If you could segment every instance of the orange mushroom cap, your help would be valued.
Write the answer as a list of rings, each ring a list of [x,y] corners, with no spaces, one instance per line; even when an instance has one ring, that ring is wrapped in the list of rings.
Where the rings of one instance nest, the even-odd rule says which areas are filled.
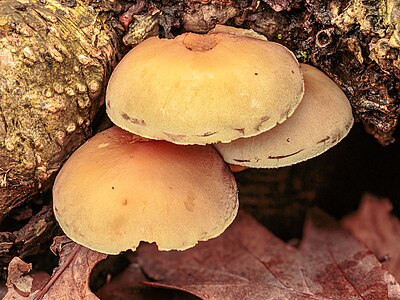
[[[146,140],[115,126],[96,135],[74,152],[58,174],[53,189],[53,199],[55,216],[66,235],[76,242],[96,251],[113,254],[129,249],[135,249],[141,241],[156,242],[160,250],[183,250],[221,234],[234,219],[238,208],[237,187],[234,177],[216,150],[211,146],[182,146],[163,141]]]
[[[304,82],[298,63],[293,53],[280,44],[270,42],[249,30],[219,27],[207,34],[184,33],[173,39],[160,39],[156,37],[149,38],[130,51],[117,66],[112,74],[108,84],[106,95],[107,112],[111,120],[119,127],[144,137],[167,140],[177,144],[206,144],[220,141],[227,142],[242,137],[254,136],[269,129],[282,122],[292,114],[302,98],[304,91]]]
[[[314,157],[326,151],[341,141],[349,133],[354,121],[350,104],[342,90],[326,75],[314,67],[302,63],[301,67],[304,75],[305,85],[305,93],[302,101],[292,116],[283,123],[266,132],[250,138],[243,138],[227,143],[219,143],[215,145],[217,149],[227,163],[256,168],[274,168],[292,165]]]

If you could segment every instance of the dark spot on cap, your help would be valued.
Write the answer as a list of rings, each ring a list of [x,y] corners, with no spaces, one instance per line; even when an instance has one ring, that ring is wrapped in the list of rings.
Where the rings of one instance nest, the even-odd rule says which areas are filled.
[[[255,74],[254,72],[254,75],[258,75],[257,71]]]
[[[186,137],[186,135],[178,134],[170,133],[166,132],[162,132],[171,139],[175,141],[181,140],[182,139]]]
[[[131,117],[127,114],[123,112],[122,111],[121,115],[123,118],[124,119],[130,121],[130,122],[138,125],[145,126],[146,124],[144,120]]]
[[[235,128],[234,130],[239,131],[243,136],[244,134],[245,128]]]
[[[235,161],[241,163],[246,162],[250,162],[250,160],[240,159],[232,159]]]
[[[269,120],[270,118],[270,116],[262,116],[264,117],[260,118],[260,122],[254,129],[257,131],[259,131],[262,126],[262,124]]]
[[[317,144],[323,143],[330,139],[330,136],[327,136],[327,137],[317,142]]]
[[[301,149],[297,151],[290,154],[277,156],[269,156],[268,159],[280,159],[289,157],[297,154],[303,151],[305,149]]]
[[[339,130],[339,132],[336,132],[331,138],[331,144],[333,144],[340,140],[342,136],[342,134]]]
[[[268,116],[264,116],[260,119],[262,123],[263,123],[269,120],[271,118]]]
[[[286,112],[282,114],[280,120],[281,118],[281,123],[283,119],[284,120],[288,119],[290,111],[291,111],[290,108],[286,111]]]
[[[112,190],[114,190],[115,189],[112,185]]]
[[[206,132],[200,135],[197,136],[201,137],[206,137],[211,136],[217,133],[218,132]]]

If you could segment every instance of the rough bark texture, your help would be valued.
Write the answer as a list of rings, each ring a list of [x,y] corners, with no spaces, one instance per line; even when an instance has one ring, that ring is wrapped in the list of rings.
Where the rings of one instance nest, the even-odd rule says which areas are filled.
[[[93,118],[102,102],[102,95],[104,84],[118,57],[118,38],[113,28],[106,23],[106,14],[88,3],[80,1],[34,0],[0,0],[0,220],[13,208],[51,183],[52,176],[71,153],[75,149],[90,135]]]

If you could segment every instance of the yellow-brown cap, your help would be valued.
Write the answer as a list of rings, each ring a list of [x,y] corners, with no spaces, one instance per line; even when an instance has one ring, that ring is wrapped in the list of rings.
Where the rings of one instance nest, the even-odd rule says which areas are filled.
[[[274,168],[292,165],[316,156],[324,152],[335,145],[347,135],[354,121],[350,104],[342,90],[325,74],[312,66],[301,64],[305,82],[305,93],[302,101],[292,116],[283,123],[268,131],[257,136],[235,140],[230,143],[219,143],[215,145],[227,163],[257,168]]]
[[[167,140],[177,144],[206,144],[220,141],[227,142],[238,138],[256,135],[267,130],[284,121],[295,109],[303,96],[304,88],[303,78],[297,61],[292,52],[280,44],[269,42],[258,37],[251,36],[247,31],[240,36],[240,29],[230,30],[223,30],[219,27],[216,31],[205,35],[189,33],[182,34],[174,39],[160,39],[156,37],[149,38],[130,51],[117,66],[110,79],[106,94],[107,113],[113,122],[120,127],[144,137]]]
[[[156,242],[160,250],[183,250],[191,247],[202,241],[215,237],[222,233],[235,217],[238,209],[237,188],[235,179],[218,153],[212,146],[182,146],[163,141],[155,141],[142,138],[116,127],[113,127],[96,135],[77,150],[65,164],[58,175],[53,188],[53,199],[55,216],[66,235],[76,242],[96,251],[113,254],[129,249],[135,249],[141,241]]]

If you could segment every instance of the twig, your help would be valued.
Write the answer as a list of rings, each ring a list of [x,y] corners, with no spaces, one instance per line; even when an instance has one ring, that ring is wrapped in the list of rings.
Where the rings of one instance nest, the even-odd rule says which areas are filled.
[[[80,249],[82,247],[79,245],[75,245],[74,249],[72,250],[70,255],[67,261],[61,266],[60,266],[50,279],[40,291],[34,298],[33,300],[42,300],[51,287],[61,275],[70,264],[73,260]]]

